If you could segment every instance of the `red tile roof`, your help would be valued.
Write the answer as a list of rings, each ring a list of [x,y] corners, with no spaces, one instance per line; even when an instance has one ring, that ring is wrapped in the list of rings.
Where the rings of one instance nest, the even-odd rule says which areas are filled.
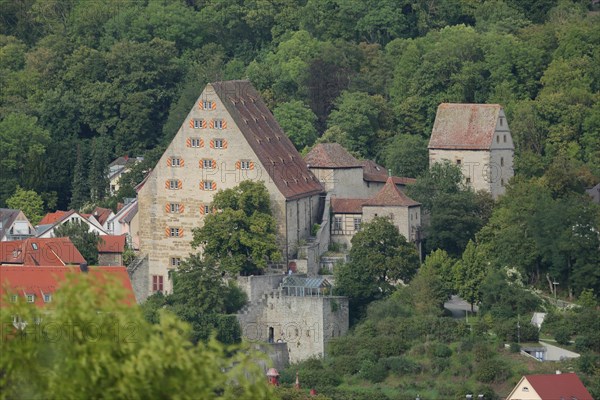
[[[398,189],[392,177],[388,177],[385,185],[375,196],[367,201],[364,205],[367,206],[401,206],[408,207],[421,205],[407,196]]]
[[[216,93],[264,167],[282,195],[288,199],[294,199],[322,193],[324,189],[318,180],[308,169],[304,161],[288,137],[281,128],[254,87],[247,80],[231,81],[216,82],[211,84]]]
[[[314,146],[308,154],[303,158],[309,168],[357,168],[362,166],[360,161],[359,161],[348,152],[344,147],[337,143],[321,143]]]
[[[502,107],[497,104],[458,104],[442,103],[438,108],[428,148],[431,149],[455,149],[478,150],[486,150],[490,149],[494,135],[498,118]]]
[[[363,167],[363,180],[371,182],[380,182],[385,183],[388,179],[389,175],[387,170],[382,166],[378,164],[371,160],[360,160]],[[401,185],[405,186],[416,182],[416,179],[412,178],[404,177],[399,177],[393,176],[392,179],[396,185]]]
[[[104,225],[107,220],[112,212],[112,210],[110,209],[100,207],[96,207],[92,213],[92,214],[98,222],[102,225]]]
[[[48,225],[56,223],[58,221],[64,217],[68,212],[69,211],[61,211],[59,210],[52,213],[50,213],[46,214],[38,224],[39,225]]]
[[[51,266],[33,267],[26,266],[14,267],[0,266],[0,307],[5,301],[4,297],[5,291],[23,297],[28,294],[35,294],[34,305],[41,307],[49,303],[44,303],[44,294],[53,294],[65,279],[67,274],[81,274],[80,267],[55,267]],[[132,286],[127,271],[125,267],[89,267],[89,274],[94,276],[94,284],[105,285],[109,275],[116,278],[120,283],[127,293],[127,304],[135,304],[135,298]]]
[[[125,249],[126,237],[125,235],[104,235],[100,237],[100,242],[97,247],[100,253],[123,253]]]
[[[569,400],[573,399],[582,400],[594,400],[590,394],[576,374],[572,373],[565,373],[563,374],[550,374],[528,375],[524,376],[541,398],[543,400],[558,400],[562,399]]]
[[[0,242],[0,264],[16,264],[30,266],[38,266],[42,265],[51,266],[62,266],[72,264],[78,265],[87,262],[68,237],[62,237],[60,238],[31,238],[19,241],[14,241]]]
[[[362,207],[369,199],[358,199],[336,198],[331,198],[331,208],[333,213],[340,214],[362,214]]]

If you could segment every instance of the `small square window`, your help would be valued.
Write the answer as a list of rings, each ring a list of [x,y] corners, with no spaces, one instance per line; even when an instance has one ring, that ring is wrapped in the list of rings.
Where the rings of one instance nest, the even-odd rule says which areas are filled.
[[[466,178],[466,183],[469,184],[471,183],[471,178],[469,177]]]
[[[163,276],[161,275],[153,275],[152,278],[152,291],[155,292],[163,292]]]
[[[213,169],[213,160],[211,159],[203,159],[202,161],[202,165],[203,169]]]
[[[461,159],[457,159],[456,161],[456,165],[461,165],[462,164],[462,160]]]
[[[45,293],[44,296],[44,303],[48,303],[52,301],[52,295],[49,293]]]
[[[11,295],[11,300],[9,300],[13,303],[16,303],[18,300],[18,296],[16,295]]]
[[[215,121],[214,119],[214,128],[217,129],[224,129],[225,125],[224,120],[220,119],[216,119]]]
[[[203,119],[193,119],[193,129],[201,129],[206,127],[206,125]]]
[[[170,236],[173,237],[179,237],[180,232],[179,228],[170,228]]]
[[[179,257],[172,257],[170,263],[171,267],[176,267],[180,266],[181,262],[181,258]]]
[[[202,205],[204,212],[204,214],[210,214],[210,207],[208,205],[204,205],[203,207]]]
[[[361,226],[362,220],[363,219],[359,217],[355,217],[353,221],[354,223],[354,229],[355,231],[359,231]]]
[[[222,149],[223,147],[223,139],[215,139],[214,142],[214,148],[218,149]]]
[[[202,101],[203,110],[213,110],[214,108],[215,103],[213,101],[206,100]]]
[[[180,167],[182,164],[182,160],[180,158],[176,157],[172,157],[171,160],[171,166],[174,167]]]
[[[190,138],[190,147],[194,148],[198,148],[202,147],[202,143],[200,138]]]
[[[27,294],[26,297],[26,301],[29,303],[34,303],[35,301],[35,295],[33,294]]]
[[[250,166],[251,162],[248,160],[242,160],[240,163],[240,168],[243,170],[250,170]]]
[[[179,181],[175,179],[171,179],[170,181],[169,179],[169,189],[172,190],[176,190],[180,188]]]
[[[203,181],[203,186],[204,190],[209,190],[207,191],[213,190],[215,185],[214,186],[213,181]]]
[[[173,213],[179,213],[180,211],[180,204],[178,203],[170,203],[170,212]]]

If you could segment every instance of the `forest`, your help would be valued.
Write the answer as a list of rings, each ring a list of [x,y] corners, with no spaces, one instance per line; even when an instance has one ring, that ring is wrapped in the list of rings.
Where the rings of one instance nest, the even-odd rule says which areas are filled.
[[[207,82],[247,78],[258,89],[286,133],[302,154],[319,142],[338,142],[358,157],[373,159],[398,175],[419,178],[407,191],[431,217],[422,265],[400,237],[391,244],[404,252],[402,260],[390,253],[390,260],[403,269],[393,272],[411,285],[379,291],[381,280],[343,288],[352,298],[353,326],[351,334],[332,343],[327,360],[309,360],[282,372],[282,382],[292,385],[298,370],[306,384],[338,399],[414,398],[423,392],[431,398],[463,398],[466,391],[485,393],[495,399],[528,370],[512,351],[516,347],[514,330],[525,314],[548,306],[550,323],[539,333],[523,327],[523,340],[551,338],[585,355],[576,362],[563,365],[578,372],[595,396],[600,396],[600,332],[597,304],[600,291],[600,209],[583,190],[600,183],[600,7],[597,1],[565,0],[0,0],[0,207],[22,208],[33,223],[54,209],[90,209],[96,205],[114,208],[123,198],[136,196],[133,188],[159,158]],[[499,201],[464,187],[457,169],[449,165],[428,166],[427,145],[438,105],[443,102],[502,104],[515,142],[515,176]],[[244,303],[236,289],[221,287],[187,296],[195,287],[183,281],[172,297],[152,299],[143,314],[155,327],[148,340],[175,330],[184,332],[166,351],[181,357],[191,347],[181,336],[203,341],[211,335],[206,326],[228,327],[229,321],[197,311],[188,299],[203,301],[228,314]],[[480,304],[480,316],[470,325],[447,317],[440,306],[449,294],[458,294],[472,304]],[[123,180],[120,191],[109,195],[107,173],[109,162],[123,155],[145,158]],[[355,263],[336,272],[351,283],[358,267],[373,273],[372,257],[356,245]],[[182,271],[205,285],[203,270],[211,266],[192,258]],[[166,306],[192,324],[190,328],[171,318],[163,321],[155,310]],[[580,306],[564,313],[548,305],[557,296]],[[49,374],[38,393],[69,387]],[[187,376],[203,369],[191,359],[176,382],[188,382]],[[237,342],[240,333],[233,329],[220,331],[222,342]],[[199,355],[223,352],[219,345],[200,346]],[[128,397],[137,390],[133,385],[116,394]],[[214,290],[227,291],[229,298],[224,304]],[[146,352],[154,348],[168,345],[153,339]],[[135,321],[146,327],[143,317],[135,314]],[[215,391],[225,390],[220,380]],[[143,347],[139,341],[131,354]],[[35,348],[26,356],[34,360]],[[373,232],[388,232],[382,226]]]

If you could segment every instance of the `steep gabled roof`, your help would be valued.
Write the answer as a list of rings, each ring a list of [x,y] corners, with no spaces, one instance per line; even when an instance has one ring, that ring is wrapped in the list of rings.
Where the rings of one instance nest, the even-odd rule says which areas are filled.
[[[91,226],[93,226],[100,231],[105,234],[104,228],[96,221],[89,218],[93,215],[89,214],[81,214],[73,210],[67,211],[69,212],[58,211],[53,214],[64,213],[52,223],[40,224],[36,227],[37,229],[37,237],[41,236],[61,223],[66,220],[74,214],[78,215],[81,219],[83,221]]]
[[[576,374],[572,373],[566,373],[564,374],[549,374],[527,375],[524,377],[538,394],[542,400],[557,400],[562,399],[569,400],[573,399],[582,400],[593,400],[590,394]]]
[[[27,294],[31,294],[35,295],[35,299],[34,304],[39,307],[45,306],[43,294],[53,294],[65,279],[68,274],[82,274],[80,267],[57,267],[49,266],[31,267],[27,266],[11,267],[1,267],[0,282],[0,304],[4,303],[4,296],[5,290],[22,298]],[[126,268],[122,266],[118,267],[109,267],[102,266],[98,267],[89,267],[88,273],[93,276],[92,282],[100,287],[106,287],[110,284],[114,284],[109,278],[109,276],[116,278],[116,284],[122,286],[126,292],[126,303],[131,304],[135,304],[135,298],[133,290]],[[47,304],[51,306],[52,302]]]
[[[100,241],[97,247],[100,253],[123,253],[125,249],[126,237],[125,235],[105,235],[100,237]]]
[[[362,214],[362,207],[369,199],[360,199],[338,198],[331,198],[331,208],[333,213],[340,214]]]
[[[62,266],[72,264],[78,265],[87,262],[68,237],[61,237],[59,238],[30,238],[25,240],[0,242],[0,264],[15,264],[29,266],[38,266],[42,265],[51,266]]]
[[[100,207],[96,207],[92,213],[92,216],[103,226],[110,216],[113,210],[109,209]]]
[[[413,200],[400,191],[394,182],[392,177],[389,177],[382,189],[372,198],[367,201],[364,205],[367,206],[402,206],[407,207],[420,205],[421,204]]]
[[[441,103],[438,108],[428,148],[431,149],[454,149],[477,150],[489,150],[491,147],[499,115],[502,108],[499,104],[461,104]]]
[[[12,209],[0,208],[0,240],[16,221],[21,211],[16,209]]]
[[[337,143],[321,143],[314,146],[308,154],[303,158],[309,168],[353,168],[362,167],[361,162],[351,155],[344,147]]]
[[[281,128],[264,102],[249,81],[240,80],[238,81],[230,81],[216,82],[211,84],[220,99],[236,124],[262,164],[267,170],[270,177],[284,197],[288,199],[295,199],[324,192],[323,187],[313,174],[308,169],[302,158],[290,140]]]

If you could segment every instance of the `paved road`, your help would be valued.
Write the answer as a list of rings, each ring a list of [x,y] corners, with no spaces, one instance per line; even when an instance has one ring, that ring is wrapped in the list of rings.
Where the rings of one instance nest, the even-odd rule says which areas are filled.
[[[465,318],[466,312],[464,311],[468,311],[471,315],[471,305],[459,297],[454,295],[451,299],[444,303],[444,307],[451,312],[454,318]],[[478,308],[475,304],[474,311],[478,312]]]

